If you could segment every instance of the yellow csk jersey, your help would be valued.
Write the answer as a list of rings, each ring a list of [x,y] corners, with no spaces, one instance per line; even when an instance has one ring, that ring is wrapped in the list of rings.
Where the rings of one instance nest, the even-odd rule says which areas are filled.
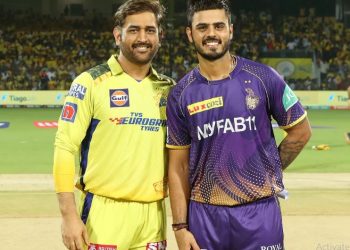
[[[95,67],[79,75],[73,82],[66,98],[59,122],[55,143],[56,148],[62,149],[75,154],[80,152],[80,177],[77,186],[85,191],[111,198],[132,201],[149,202],[162,199],[167,195],[166,168],[167,159],[165,147],[166,133],[166,116],[165,112],[168,94],[170,89],[174,84],[173,80],[165,76],[158,74],[152,67],[149,76],[139,82],[123,71],[115,56],[111,56],[107,63]]]

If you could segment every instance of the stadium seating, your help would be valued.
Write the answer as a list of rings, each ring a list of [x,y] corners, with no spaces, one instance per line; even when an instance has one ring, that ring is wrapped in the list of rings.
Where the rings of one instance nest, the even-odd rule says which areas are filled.
[[[63,16],[56,18],[38,14],[33,11],[8,11],[0,10],[0,90],[61,90],[68,89],[73,79],[81,72],[109,58],[110,54],[117,52],[111,32],[113,27],[112,21],[98,15],[77,19],[68,19]],[[264,55],[271,53],[294,54],[312,54],[315,64],[313,77],[302,79],[286,79],[293,89],[299,90],[324,89],[345,90],[350,84],[350,31],[345,29],[343,25],[330,17],[303,16],[273,17],[267,12],[253,13],[242,11],[232,17],[235,29],[234,36],[230,49],[235,54],[258,61]],[[197,64],[194,51],[185,38],[185,25],[166,24],[166,32],[160,50],[154,61],[155,66],[159,71],[169,75],[176,79],[180,78],[191,68]]]

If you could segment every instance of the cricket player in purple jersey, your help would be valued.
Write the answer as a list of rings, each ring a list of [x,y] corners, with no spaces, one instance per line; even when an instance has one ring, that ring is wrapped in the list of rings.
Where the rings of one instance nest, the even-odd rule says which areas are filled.
[[[169,186],[175,236],[180,250],[251,250],[284,249],[281,213],[276,196],[284,190],[282,179],[282,171],[287,168],[300,152],[311,136],[311,130],[305,111],[292,91],[275,70],[267,66],[230,54],[229,47],[233,32],[233,27],[230,19],[231,15],[227,0],[198,0],[189,2],[187,35],[189,40],[195,47],[200,65],[191,71],[174,87],[168,98],[167,113],[169,160]],[[277,147],[271,124],[271,118],[276,120],[281,128],[288,134]]]

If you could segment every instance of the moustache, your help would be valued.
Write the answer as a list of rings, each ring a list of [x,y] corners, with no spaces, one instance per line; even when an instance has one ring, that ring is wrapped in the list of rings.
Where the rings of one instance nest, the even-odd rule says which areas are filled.
[[[132,45],[132,48],[143,47],[151,48],[153,46],[149,43],[145,43],[141,42],[143,43],[136,43]]]

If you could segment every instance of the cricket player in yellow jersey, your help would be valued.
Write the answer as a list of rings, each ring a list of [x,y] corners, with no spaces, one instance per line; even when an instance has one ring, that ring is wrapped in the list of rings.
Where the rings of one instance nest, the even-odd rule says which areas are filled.
[[[169,90],[174,83],[170,78],[159,74],[151,66],[151,62],[160,45],[161,23],[165,8],[156,0],[129,0],[119,7],[115,15],[115,26],[113,33],[117,45],[120,49],[119,55],[114,55],[104,64],[95,67],[81,74],[73,81],[62,111],[56,136],[53,172],[62,219],[62,236],[65,246],[71,250],[87,249],[92,250],[166,249],[166,220],[164,199],[167,195],[165,139],[166,127],[165,107]],[[75,161],[76,155],[80,155],[80,177],[76,185],[82,192],[79,208],[75,204],[74,191]]]

